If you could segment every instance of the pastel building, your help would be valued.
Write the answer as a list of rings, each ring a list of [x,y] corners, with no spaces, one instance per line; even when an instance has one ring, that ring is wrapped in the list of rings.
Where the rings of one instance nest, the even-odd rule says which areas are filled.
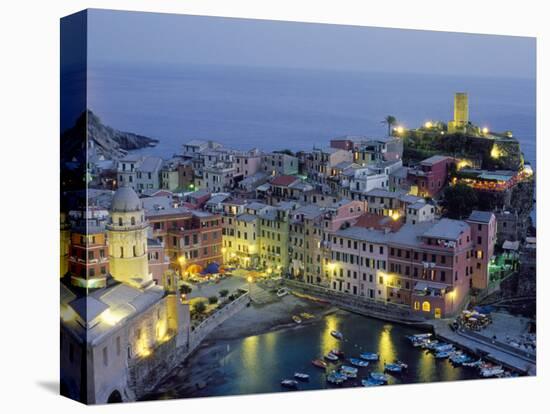
[[[489,286],[489,264],[494,254],[494,247],[497,241],[497,221],[495,215],[491,212],[473,210],[466,221],[471,227],[473,246],[473,274],[471,278],[471,287],[482,290]]]
[[[289,175],[298,174],[298,158],[294,156],[287,154],[274,152],[272,153],[263,154],[261,158],[261,170],[269,175]]]
[[[449,168],[454,161],[451,157],[435,155],[425,160],[424,160],[417,166],[408,170],[407,178],[411,187],[411,194],[417,195],[423,197],[432,197],[437,196],[447,183],[448,179]]]

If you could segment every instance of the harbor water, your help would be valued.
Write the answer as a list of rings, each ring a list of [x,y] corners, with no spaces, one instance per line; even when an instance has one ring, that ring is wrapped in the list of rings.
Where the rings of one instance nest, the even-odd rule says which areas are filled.
[[[373,372],[384,370],[384,362],[390,363],[399,360],[409,365],[402,374],[390,375],[389,385],[412,383],[465,380],[479,378],[477,370],[472,368],[455,367],[447,360],[436,360],[433,354],[419,348],[414,348],[405,336],[425,332],[414,328],[386,322],[342,311],[338,311],[312,323],[235,340],[222,341],[208,345],[191,357],[189,361],[156,392],[148,397],[152,399],[215,396],[288,391],[280,386],[281,379],[292,378],[295,372],[302,372],[310,375],[309,381],[299,383],[298,390],[311,390],[339,388],[326,382],[326,372],[310,364],[313,359],[322,358],[333,349],[344,351],[345,359],[335,363],[328,362],[327,373],[343,364],[351,365],[347,358],[359,357],[359,353],[370,352],[380,353],[380,361],[371,362],[368,367],[360,368],[357,378],[346,381],[344,387],[361,386],[361,380]],[[344,336],[342,341],[331,336],[331,330],[340,330]],[[203,375],[197,380],[197,371]]]

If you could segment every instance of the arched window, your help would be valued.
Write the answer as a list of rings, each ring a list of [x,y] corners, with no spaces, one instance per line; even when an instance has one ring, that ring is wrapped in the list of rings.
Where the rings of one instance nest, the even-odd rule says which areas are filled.
[[[124,249],[121,245],[120,250],[120,257],[123,258],[124,256]]]
[[[425,300],[422,304],[422,310],[425,312],[430,312],[431,308],[430,302],[426,301]]]
[[[135,219],[136,218],[132,216],[131,219],[131,225],[135,225],[136,224]]]
[[[123,222],[122,223],[122,219],[120,216],[118,220],[118,225],[121,226],[122,226]]]

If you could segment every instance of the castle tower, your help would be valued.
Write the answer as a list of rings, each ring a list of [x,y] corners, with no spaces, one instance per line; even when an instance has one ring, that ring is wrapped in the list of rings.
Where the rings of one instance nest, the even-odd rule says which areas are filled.
[[[128,187],[121,187],[114,194],[111,207],[109,224],[107,226],[107,231],[109,242],[109,256],[111,275],[118,281],[142,288],[152,282],[152,277],[148,269],[147,246],[147,238],[148,224],[145,220],[142,204],[134,190]]]
[[[463,127],[468,124],[469,118],[468,97],[467,93],[455,93],[454,104],[454,120],[457,127]]]
[[[451,134],[458,131],[463,131],[467,125],[469,121],[469,115],[468,94],[463,92],[456,92],[454,99],[454,119],[448,123],[448,129]]]

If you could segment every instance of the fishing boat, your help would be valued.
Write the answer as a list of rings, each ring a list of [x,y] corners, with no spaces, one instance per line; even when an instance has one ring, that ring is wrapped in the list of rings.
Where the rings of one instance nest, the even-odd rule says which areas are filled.
[[[450,351],[440,351],[435,353],[435,358],[438,359],[445,359],[450,357],[451,353]]]
[[[340,358],[344,358],[344,352],[340,350],[336,349],[333,349],[329,352],[335,355]]]
[[[298,383],[296,380],[290,379],[283,379],[280,384],[281,384],[282,387],[295,389],[298,385]]]
[[[408,368],[408,364],[405,363],[399,360],[395,360],[394,363],[400,366],[404,370]]]
[[[312,365],[313,365],[317,367],[322,369],[326,369],[328,365],[327,364],[326,362],[320,359],[316,359],[311,361]]]
[[[504,374],[504,369],[500,366],[491,366],[493,367],[481,368],[480,373],[482,377],[487,378],[498,376]]]
[[[423,349],[432,350],[436,347],[440,345],[440,342],[437,340],[427,340],[426,342],[421,345],[421,346]]]
[[[429,339],[432,335],[431,333],[425,333],[421,334],[417,334],[406,336],[406,337],[414,346],[416,343],[420,343]]]
[[[295,372],[294,374],[294,378],[298,380],[304,381],[308,381],[310,376],[309,375],[309,374],[299,372]]]
[[[333,337],[339,340],[341,340],[343,339],[343,335],[340,331],[334,330],[333,329],[330,333]]]
[[[368,353],[364,353],[360,354],[360,358],[365,360],[368,361],[378,361],[379,359],[379,354],[377,353],[372,353],[366,352]]]
[[[302,323],[302,319],[298,316],[297,315],[293,315],[292,318],[295,323],[300,324]]]
[[[385,385],[385,383],[381,381],[376,380],[372,378],[362,379],[361,383],[364,387],[368,387],[379,386]]]
[[[332,362],[338,361],[339,357],[331,352],[330,352],[324,356],[324,358]]]
[[[462,365],[465,363],[471,362],[472,358],[468,355],[461,352],[460,353],[456,353],[452,354],[449,359],[454,365]]]
[[[358,369],[354,367],[346,365],[342,365],[340,368],[340,373],[344,375],[348,378],[355,378],[357,377]]]
[[[367,367],[369,364],[369,362],[362,359],[356,358],[349,358],[350,363],[355,366],[360,367]]]
[[[389,378],[387,375],[382,372],[371,372],[370,374],[370,378],[375,379],[373,380],[384,382],[384,383],[388,382]]]
[[[384,365],[385,371],[387,371],[391,373],[401,373],[403,369],[400,364],[390,363]]]

